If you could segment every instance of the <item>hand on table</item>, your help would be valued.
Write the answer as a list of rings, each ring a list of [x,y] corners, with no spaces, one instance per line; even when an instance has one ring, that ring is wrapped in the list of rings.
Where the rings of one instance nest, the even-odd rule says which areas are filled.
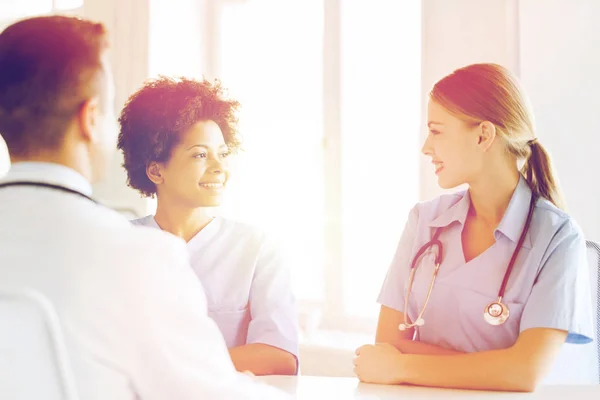
[[[380,384],[398,384],[402,383],[400,376],[402,368],[403,356],[401,352],[392,345],[385,343],[380,343],[373,345],[364,345],[357,349],[355,353],[354,364],[354,371],[361,382]]]

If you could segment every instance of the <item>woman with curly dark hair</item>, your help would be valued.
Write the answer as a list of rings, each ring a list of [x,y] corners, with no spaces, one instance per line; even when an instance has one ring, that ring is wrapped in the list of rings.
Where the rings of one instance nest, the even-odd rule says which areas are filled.
[[[226,97],[219,82],[199,81],[184,78],[176,79],[161,77],[149,81],[129,99],[120,116],[120,131],[118,147],[124,154],[124,167],[128,176],[128,185],[137,190],[144,196],[157,198],[157,213],[134,221],[133,224],[161,229],[182,238],[187,244],[192,265],[206,292],[209,313],[220,329],[227,343],[234,364],[239,371],[250,371],[256,375],[277,374],[295,374],[297,370],[298,336],[295,301],[292,293],[288,269],[281,255],[265,235],[250,226],[213,215],[214,208],[220,205],[223,192],[228,182],[230,156],[239,149],[236,113],[240,103]]]

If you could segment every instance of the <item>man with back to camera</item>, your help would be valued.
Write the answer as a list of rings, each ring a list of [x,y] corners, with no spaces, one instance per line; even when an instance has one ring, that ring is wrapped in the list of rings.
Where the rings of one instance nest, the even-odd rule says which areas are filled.
[[[55,307],[62,326],[79,393],[82,399],[279,399],[286,395],[235,371],[223,339],[214,323],[207,315],[204,293],[189,264],[184,242],[158,230],[133,228],[123,216],[91,200],[91,184],[101,179],[116,146],[116,122],[114,114],[114,90],[110,66],[107,61],[107,36],[103,25],[78,18],[51,16],[26,19],[9,26],[0,35],[0,130],[9,150],[12,166],[0,183],[0,280],[3,285],[33,288],[47,297]]]

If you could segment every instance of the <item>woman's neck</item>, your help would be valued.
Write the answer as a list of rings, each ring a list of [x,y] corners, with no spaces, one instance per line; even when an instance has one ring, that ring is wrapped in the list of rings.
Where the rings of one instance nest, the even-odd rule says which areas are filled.
[[[159,197],[157,204],[157,210],[155,216],[155,220],[161,229],[181,238],[187,243],[199,232],[211,222],[214,217],[209,207],[189,208],[183,207],[179,205],[170,204]]]
[[[515,190],[519,182],[520,176],[519,172],[516,168],[509,171],[511,172],[496,173],[492,172],[490,175],[469,184],[469,193],[471,202],[471,206],[469,210],[469,216],[486,225],[495,228],[501,221],[509,204]]]

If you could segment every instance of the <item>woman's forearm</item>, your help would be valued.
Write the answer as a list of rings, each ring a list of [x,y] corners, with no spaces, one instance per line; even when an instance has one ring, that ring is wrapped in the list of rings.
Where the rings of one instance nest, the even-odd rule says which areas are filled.
[[[402,340],[397,342],[395,346],[398,350],[404,354],[436,355],[446,355],[461,354],[461,352],[417,341],[410,340]]]
[[[536,383],[535,377],[530,374],[527,365],[527,360],[519,361],[511,349],[503,349],[474,353],[467,353],[444,356],[416,354],[404,354],[401,367],[401,379],[402,383],[426,386],[469,389],[515,391],[523,391],[528,392],[534,390]]]
[[[249,371],[256,375],[295,375],[297,366],[296,357],[287,351],[268,345],[260,343],[254,343],[228,349],[235,368],[240,372]]]

